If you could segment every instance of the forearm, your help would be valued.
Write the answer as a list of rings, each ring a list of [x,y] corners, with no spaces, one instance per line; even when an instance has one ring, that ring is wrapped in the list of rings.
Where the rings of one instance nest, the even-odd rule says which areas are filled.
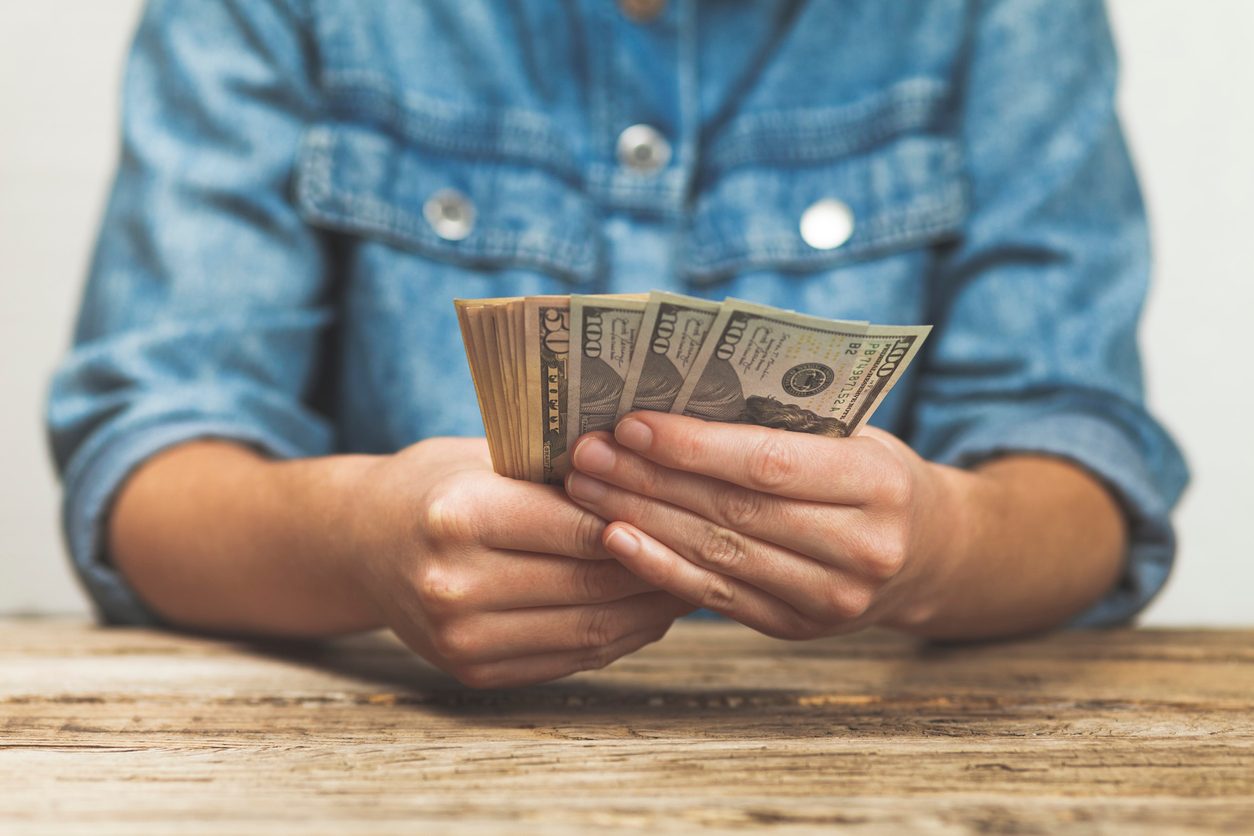
[[[1115,584],[1125,555],[1127,536],[1125,519],[1109,491],[1083,469],[1061,460],[1034,456],[1014,456],[991,461],[971,472],[947,469],[944,476],[952,502],[937,530],[949,533],[937,543],[933,576],[927,584],[930,613],[920,621],[904,626],[913,633],[939,639],[991,638],[1053,628],[1100,599]]]
[[[217,632],[287,636],[329,635],[376,627],[382,623],[348,571],[357,543],[351,514],[355,487],[375,459],[356,455],[289,461],[272,461],[250,449],[229,442],[199,441],[176,447],[147,462],[125,484],[110,516],[108,546],[111,559],[147,604],[172,625]]]

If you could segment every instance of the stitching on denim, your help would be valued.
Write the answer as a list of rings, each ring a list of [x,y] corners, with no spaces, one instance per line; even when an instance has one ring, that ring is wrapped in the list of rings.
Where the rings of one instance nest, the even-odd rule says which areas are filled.
[[[651,177],[625,172],[610,164],[594,163],[588,167],[588,190],[604,202],[617,208],[628,208],[659,216],[678,217],[685,211],[688,194],[684,180],[667,174],[660,177]]]
[[[582,172],[574,160],[574,153],[562,135],[543,114],[515,108],[491,114],[409,93],[399,99],[378,73],[358,70],[337,70],[324,74],[324,84],[346,115],[370,118],[406,138],[431,149],[469,155],[489,155],[501,159],[513,159],[545,166],[578,183],[582,183]]]
[[[486,125],[509,125],[521,131],[530,131],[555,137],[555,145],[564,145],[546,117],[539,113],[516,108],[507,108],[492,116],[473,109],[409,92],[397,99],[386,77],[378,73],[364,70],[339,70],[326,72],[324,78],[332,93],[349,95],[363,93],[373,94],[383,102],[398,109],[404,115],[412,114],[422,118],[430,117],[448,122],[476,121]]]
[[[521,235],[510,231],[488,228],[476,231],[474,244],[444,241],[427,229],[423,220],[368,193],[339,191],[332,196],[332,203],[340,202],[345,210],[337,213],[333,206],[320,206],[325,218],[343,223],[350,227],[372,226],[402,241],[407,241],[442,254],[466,257],[521,257],[535,259],[555,267],[576,270],[590,262],[589,248],[538,233],[532,232],[536,242],[527,243]]]
[[[812,162],[851,154],[904,131],[921,128],[933,121],[946,95],[946,88],[942,81],[928,78],[909,79],[873,96],[844,106],[805,111],[768,111],[746,115],[736,120],[714,144],[706,159],[711,172],[754,162]]]
[[[944,194],[919,200],[912,204],[888,210],[862,223],[847,246],[837,251],[819,251],[805,247],[796,233],[780,233],[755,239],[751,247],[729,256],[719,258],[718,254],[727,250],[729,239],[719,235],[692,250],[692,261],[716,265],[746,259],[752,260],[757,253],[777,257],[791,254],[800,259],[835,259],[847,253],[878,247],[948,229],[965,214],[965,203],[955,192],[957,187],[951,187]],[[747,239],[737,236],[737,242]]]
[[[297,199],[303,203],[316,204],[330,195],[330,153],[335,138],[324,128],[318,127],[309,130],[303,139],[297,164],[298,177],[297,182]]]
[[[748,268],[786,265],[801,267],[832,266],[858,259],[885,249],[928,240],[948,232],[955,232],[969,210],[965,188],[962,183],[950,183],[937,194],[926,196],[906,205],[885,210],[861,224],[848,244],[834,251],[816,251],[805,247],[796,234],[783,233],[758,239],[749,249],[743,246],[745,238],[737,236],[733,242],[720,233],[692,247],[683,260],[682,271],[690,277],[708,279]]]
[[[345,232],[373,232],[381,234],[395,243],[440,257],[462,260],[510,260],[527,262],[581,278],[588,276],[596,266],[595,236],[587,232],[586,213],[578,227],[586,233],[566,239],[531,229],[519,232],[488,227],[480,227],[469,241],[450,242],[440,238],[431,231],[424,219],[371,193],[337,188],[333,180],[332,158],[339,139],[332,128],[316,127],[307,134],[298,167],[300,173],[297,194],[309,217]]]

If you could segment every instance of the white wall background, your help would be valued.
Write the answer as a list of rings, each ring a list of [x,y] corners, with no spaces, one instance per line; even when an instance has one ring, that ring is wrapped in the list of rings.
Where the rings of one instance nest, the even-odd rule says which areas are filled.
[[[1153,406],[1186,447],[1196,478],[1178,515],[1182,544],[1175,577],[1145,619],[1147,623],[1254,624],[1254,438],[1248,417],[1254,409],[1244,336],[1254,327],[1254,95],[1254,3],[1249,0],[1112,0],[1112,12],[1124,64],[1122,108],[1151,206],[1157,246],[1157,281],[1143,334]],[[57,525],[58,500],[39,419],[47,376],[65,344],[116,149],[116,94],[125,52],[140,0],[0,0],[0,465],[0,612],[81,611],[86,607],[63,556]]]

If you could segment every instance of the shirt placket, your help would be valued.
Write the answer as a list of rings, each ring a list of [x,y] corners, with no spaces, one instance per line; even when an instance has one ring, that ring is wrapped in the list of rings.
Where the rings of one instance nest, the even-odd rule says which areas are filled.
[[[591,106],[594,134],[588,186],[593,197],[607,209],[656,216],[675,216],[682,212],[693,168],[696,131],[694,82],[695,64],[695,0],[589,0],[595,30],[590,35],[594,53]]]
[[[610,292],[638,291],[647,288],[679,290],[675,267],[676,243],[687,207],[694,168],[697,132],[695,0],[592,0],[596,28],[590,40],[595,56],[590,100],[593,134],[588,181],[589,193],[601,207],[607,250],[606,272],[599,287]]]

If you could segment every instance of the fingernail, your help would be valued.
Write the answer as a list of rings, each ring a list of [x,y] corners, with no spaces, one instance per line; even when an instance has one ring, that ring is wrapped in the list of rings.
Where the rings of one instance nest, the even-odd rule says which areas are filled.
[[[602,473],[610,471],[613,467],[615,456],[614,452],[610,445],[598,438],[586,438],[576,447],[573,458],[575,466],[581,470],[594,473]]]
[[[637,537],[621,528],[615,528],[607,537],[605,542],[606,546],[610,551],[625,557],[635,556],[640,551],[640,543]]]
[[[629,418],[619,423],[615,429],[614,435],[617,441],[627,448],[637,451],[645,451],[651,446],[653,434],[651,428],[643,422],[633,418]]]
[[[607,485],[597,480],[579,473],[572,473],[567,479],[566,485],[567,493],[572,497],[594,503],[604,497],[607,491]]]

